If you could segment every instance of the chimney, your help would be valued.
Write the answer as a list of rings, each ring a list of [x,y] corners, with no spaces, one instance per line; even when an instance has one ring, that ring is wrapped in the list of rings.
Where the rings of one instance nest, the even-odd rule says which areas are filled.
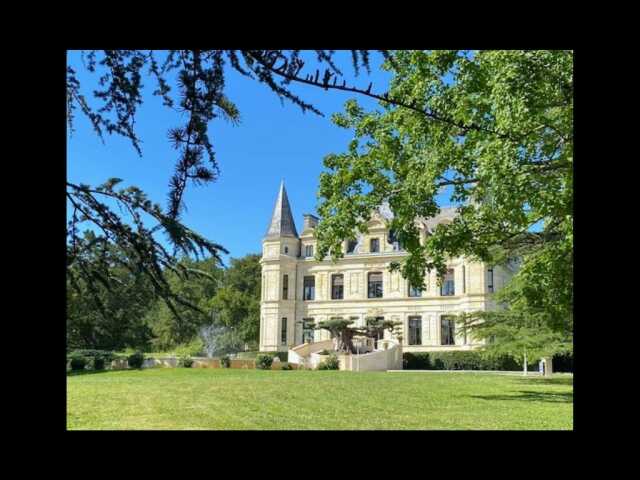
[[[315,216],[311,214],[304,214],[304,223],[303,230],[311,229],[316,227],[318,223],[319,219]]]

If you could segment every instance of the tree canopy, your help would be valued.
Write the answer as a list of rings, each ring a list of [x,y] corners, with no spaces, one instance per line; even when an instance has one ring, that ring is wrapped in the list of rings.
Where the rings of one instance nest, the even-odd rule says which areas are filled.
[[[570,345],[573,320],[573,57],[572,51],[399,51],[382,67],[393,72],[390,90],[375,111],[366,112],[355,99],[346,102],[345,111],[332,117],[336,125],[356,132],[345,153],[329,154],[324,161],[327,171],[321,175],[319,192],[321,220],[317,229],[318,245],[315,258],[341,257],[344,238],[351,238],[356,230],[366,232],[371,213],[386,202],[394,215],[390,226],[408,253],[404,261],[394,265],[414,286],[422,287],[426,270],[436,270],[442,277],[450,257],[465,256],[496,264],[517,257],[522,264],[514,280],[497,299],[510,311],[512,320],[535,317]],[[449,224],[439,226],[421,243],[417,221],[435,216],[440,209],[437,198],[444,188],[451,203],[458,206],[458,216]]]

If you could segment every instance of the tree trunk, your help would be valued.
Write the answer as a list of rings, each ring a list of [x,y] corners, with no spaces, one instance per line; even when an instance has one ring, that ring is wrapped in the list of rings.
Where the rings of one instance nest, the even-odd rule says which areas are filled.
[[[552,361],[552,357],[546,357],[545,360],[545,367],[544,376],[547,377],[551,377],[552,375],[553,368]]]

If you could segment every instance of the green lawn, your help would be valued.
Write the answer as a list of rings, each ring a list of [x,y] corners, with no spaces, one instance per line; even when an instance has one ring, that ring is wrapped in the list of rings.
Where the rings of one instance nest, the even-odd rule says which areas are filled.
[[[413,373],[310,371],[269,371],[234,369],[158,369],[126,370],[71,375],[67,377],[67,429],[447,429],[573,429],[573,380],[570,375],[549,379],[469,373]]]

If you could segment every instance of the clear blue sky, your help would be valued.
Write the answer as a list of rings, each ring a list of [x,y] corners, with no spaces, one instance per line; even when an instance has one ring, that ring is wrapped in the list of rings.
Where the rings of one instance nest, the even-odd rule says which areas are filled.
[[[298,230],[302,228],[302,214],[315,212],[317,201],[316,193],[324,155],[344,152],[354,133],[340,128],[330,122],[330,114],[341,111],[347,99],[356,98],[366,108],[377,108],[374,100],[346,92],[326,91],[312,86],[294,85],[290,88],[325,113],[325,118],[311,113],[303,114],[298,107],[288,102],[281,104],[280,99],[264,85],[227,69],[226,94],[239,107],[241,123],[235,126],[218,118],[208,125],[222,174],[218,181],[204,186],[189,186],[184,197],[187,209],[181,218],[186,225],[213,241],[224,245],[233,257],[260,252],[262,238],[267,228],[280,181],[284,179]],[[74,124],[75,132],[68,140],[67,176],[70,181],[97,185],[112,177],[123,178],[122,186],[137,185],[154,201],[165,207],[169,181],[177,155],[167,140],[167,128],[183,125],[184,116],[163,106],[160,98],[150,95],[156,83],[150,78],[145,78],[145,100],[137,115],[137,130],[142,142],[143,156],[139,157],[129,141],[117,136],[106,136],[104,145],[93,131],[88,121],[81,113],[77,113]],[[391,75],[379,69],[382,59],[379,54],[372,54],[371,75],[364,71],[355,79],[349,52],[338,52],[337,62],[349,82],[365,88],[371,80],[375,92],[385,92]],[[96,86],[96,75],[83,70],[79,52],[68,53],[68,63],[76,68],[85,96]],[[305,67],[306,72],[314,71],[315,67],[310,60]]]

